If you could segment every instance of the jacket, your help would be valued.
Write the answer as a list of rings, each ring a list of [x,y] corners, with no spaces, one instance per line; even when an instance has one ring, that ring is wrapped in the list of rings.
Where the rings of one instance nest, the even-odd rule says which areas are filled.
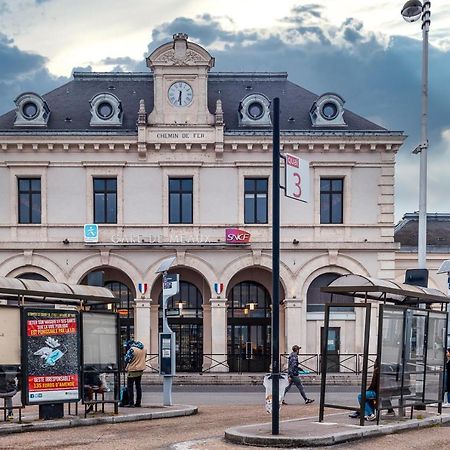
[[[299,375],[298,362],[298,353],[294,352],[293,352],[289,355],[288,364],[288,376],[297,376]]]
[[[143,345],[140,341],[132,341],[130,347],[127,352],[125,356],[125,362],[128,366],[126,368],[127,372],[137,372],[144,371],[146,367],[146,352]]]

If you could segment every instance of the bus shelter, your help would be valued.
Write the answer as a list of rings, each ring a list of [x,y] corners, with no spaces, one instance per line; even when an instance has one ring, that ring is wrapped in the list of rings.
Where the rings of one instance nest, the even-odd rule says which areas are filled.
[[[7,398],[9,394],[20,389],[22,404],[19,409],[26,405],[39,405],[40,417],[45,418],[63,417],[63,403],[78,403],[81,399],[84,403],[97,404],[97,398],[85,398],[86,387],[93,374],[109,373],[114,375],[114,385],[113,400],[107,402],[103,397],[98,403],[114,403],[116,414],[119,400],[119,319],[114,307],[118,301],[108,289],[101,287],[56,283],[34,280],[0,277],[0,398]],[[6,418],[6,399],[2,409]]]
[[[333,408],[359,411],[360,425],[364,425],[364,407],[366,400],[366,391],[369,386],[368,375],[369,371],[375,374],[373,378],[377,395],[376,406],[377,424],[379,424],[382,411],[395,410],[401,418],[410,406],[411,419],[414,407],[424,407],[428,404],[438,404],[438,413],[442,412],[443,390],[446,356],[446,337],[448,333],[448,320],[447,305],[450,299],[443,293],[436,289],[403,284],[390,281],[349,274],[340,277],[320,290],[331,294],[330,303],[325,305],[324,330],[321,359],[322,370],[319,421],[323,421],[325,408]],[[328,341],[330,325],[330,314],[350,306],[363,310],[363,354],[360,398],[361,404],[358,410],[353,406],[327,402],[327,383]],[[333,303],[333,295],[342,295],[360,299],[360,302]],[[377,339],[375,360],[369,361],[369,342]],[[371,336],[371,321],[376,321],[377,336]],[[375,302],[379,303],[378,313],[374,318],[371,306]]]

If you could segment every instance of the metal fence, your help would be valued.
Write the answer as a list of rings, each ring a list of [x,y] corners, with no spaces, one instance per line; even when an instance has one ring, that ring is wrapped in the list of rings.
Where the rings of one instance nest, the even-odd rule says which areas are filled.
[[[194,373],[205,373],[224,372],[229,371],[235,373],[251,372],[253,371],[257,372],[262,370],[248,370],[252,367],[247,364],[249,361],[244,358],[237,358],[233,366],[232,370],[229,370],[229,356],[221,354],[204,354],[200,356],[202,361],[196,366],[202,368],[199,370],[190,370]],[[341,353],[334,355],[329,355],[327,362],[327,373],[340,373],[360,375],[362,372],[363,353]],[[311,353],[307,354],[298,354],[300,372],[304,374],[321,374],[321,353]],[[146,360],[146,364],[151,373],[159,373],[159,354],[147,354]],[[289,354],[285,353],[280,355],[280,367],[282,371],[287,371]],[[369,354],[369,372],[373,371],[376,354]]]

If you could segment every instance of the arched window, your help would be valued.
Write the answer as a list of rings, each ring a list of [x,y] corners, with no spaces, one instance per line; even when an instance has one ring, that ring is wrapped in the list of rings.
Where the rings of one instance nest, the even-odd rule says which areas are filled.
[[[321,275],[320,275],[311,282],[307,292],[307,312],[324,312],[325,308],[324,304],[330,303],[332,294],[321,292],[319,288],[327,286],[333,281],[340,277],[340,275],[335,273],[326,273]],[[346,303],[354,303],[354,298],[348,296],[333,294],[333,304]],[[353,311],[354,307],[343,307],[338,310],[341,311]]]
[[[42,275],[37,273],[31,272],[26,272],[15,277],[19,279],[35,280],[40,281],[44,281],[48,282],[48,279]]]
[[[200,290],[192,283],[185,281],[180,281],[179,286],[180,288],[179,293],[172,297],[168,301],[167,308],[169,312],[180,309],[182,317],[197,318],[203,318],[203,310],[202,306],[203,300]],[[162,293],[161,291],[159,300],[160,310],[162,306]]]
[[[271,302],[269,293],[261,284],[251,281],[244,281],[234,286],[229,293],[229,298],[230,302],[228,310],[228,317],[231,318],[245,317],[262,318],[266,318],[271,316],[270,307]]]
[[[105,283],[105,287],[109,289],[113,293],[116,298],[120,299],[120,303],[116,306],[120,311],[121,315],[127,318],[131,318],[134,316],[133,299],[132,293],[126,284],[116,281],[109,281]]]

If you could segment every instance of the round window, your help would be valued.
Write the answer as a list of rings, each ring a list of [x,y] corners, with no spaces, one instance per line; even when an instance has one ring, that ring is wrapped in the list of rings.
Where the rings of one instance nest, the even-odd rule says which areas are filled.
[[[323,105],[322,110],[322,115],[325,119],[330,120],[331,120],[337,117],[338,113],[338,108],[335,102],[327,102]]]
[[[262,104],[258,102],[252,102],[248,107],[247,111],[250,118],[255,120],[259,119],[263,116],[264,112],[264,108]]]
[[[112,105],[108,102],[102,102],[98,105],[97,109],[97,113],[100,118],[105,120],[110,118],[113,114],[114,110]]]
[[[38,107],[34,102],[28,101],[23,105],[22,110],[23,114],[26,119],[32,119],[36,117],[38,113]]]

